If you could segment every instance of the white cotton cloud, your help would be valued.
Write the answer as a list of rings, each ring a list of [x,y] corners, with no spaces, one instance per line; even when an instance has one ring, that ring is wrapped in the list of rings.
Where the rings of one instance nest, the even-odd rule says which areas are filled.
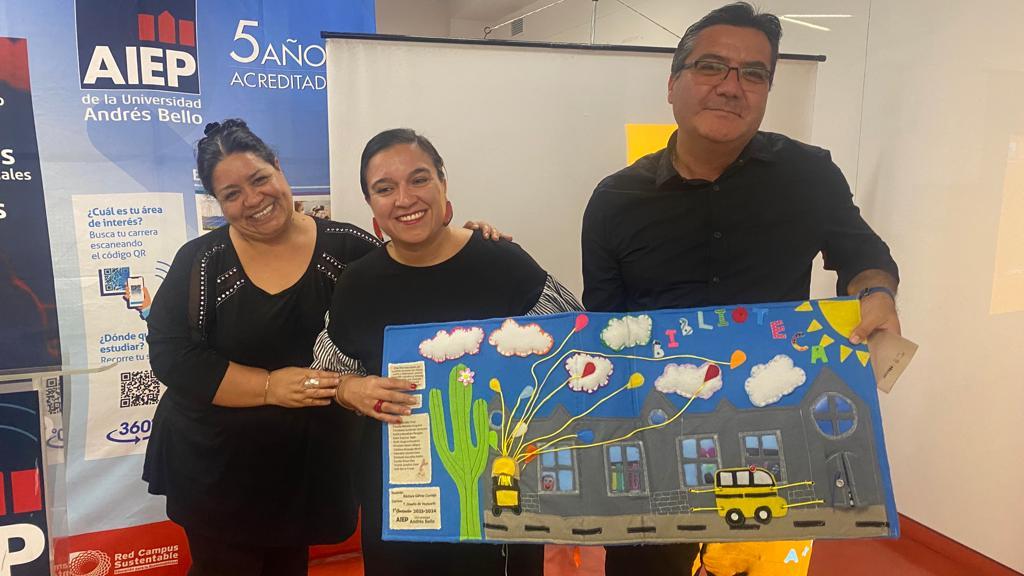
[[[652,320],[647,314],[637,316],[625,316],[621,318],[612,318],[601,333],[600,338],[607,346],[616,351],[620,351],[629,347],[648,344],[651,338]]]
[[[608,359],[603,357],[578,353],[571,356],[566,360],[565,367],[570,376],[568,386],[574,391],[583,391],[591,393],[606,385],[613,370],[612,362]]]
[[[668,364],[660,377],[656,380],[654,385],[657,390],[667,394],[674,393],[687,398],[692,398],[699,388],[704,385],[697,396],[703,399],[708,399],[723,386],[722,370],[713,364],[705,363],[701,365],[685,364]],[[711,376],[705,385],[705,379]]]
[[[488,338],[488,342],[496,348],[498,352],[504,356],[514,356],[524,357],[534,354],[540,355],[545,354],[550,350],[553,344],[553,338],[536,323],[532,323],[525,325],[520,325],[513,319],[509,318],[504,321],[500,328],[493,331]]]
[[[483,330],[477,326],[470,328],[455,328],[450,333],[444,330],[439,330],[433,338],[422,341],[419,347],[419,351],[421,355],[438,363],[459,358],[467,354],[473,355],[478,353],[484,336]]]
[[[778,402],[785,395],[790,393],[805,382],[806,374],[804,370],[795,366],[791,358],[783,354],[779,354],[765,364],[759,364],[752,367],[750,376],[745,382],[745,389],[752,403],[756,406],[761,407]]]

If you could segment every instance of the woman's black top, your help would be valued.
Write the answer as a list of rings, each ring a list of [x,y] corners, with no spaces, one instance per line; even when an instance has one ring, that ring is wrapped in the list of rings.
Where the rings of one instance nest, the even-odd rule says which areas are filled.
[[[336,405],[297,409],[269,406],[230,409],[211,404],[230,361],[267,370],[310,365],[314,341],[324,326],[324,317],[339,279],[348,265],[379,245],[371,235],[349,224],[318,220],[315,250],[305,273],[294,285],[274,295],[265,292],[248,280],[225,226],[189,242],[180,249],[154,300],[148,319],[152,371],[168,387],[157,408],[143,472],[151,493],[167,495],[167,516],[190,531],[254,545],[296,545],[337,542],[352,534],[357,512],[350,487],[345,435],[351,433],[353,415]]]

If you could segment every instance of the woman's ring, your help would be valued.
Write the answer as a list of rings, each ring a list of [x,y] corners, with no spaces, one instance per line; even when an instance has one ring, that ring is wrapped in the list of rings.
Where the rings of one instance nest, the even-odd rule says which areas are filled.
[[[379,399],[374,405],[374,411],[378,413],[383,413],[382,406],[384,402],[384,400],[383,399]]]
[[[304,388],[317,388],[320,383],[318,378],[314,377],[309,377],[304,380],[303,385]]]

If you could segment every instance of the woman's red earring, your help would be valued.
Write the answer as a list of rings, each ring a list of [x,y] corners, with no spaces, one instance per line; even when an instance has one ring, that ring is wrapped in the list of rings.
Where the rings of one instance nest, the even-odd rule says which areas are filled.
[[[385,239],[381,229],[375,217],[372,220],[372,224],[375,236],[383,243]]]
[[[450,201],[446,201],[446,205],[445,218],[444,225],[446,226],[452,221],[453,217],[453,210],[452,205]]]

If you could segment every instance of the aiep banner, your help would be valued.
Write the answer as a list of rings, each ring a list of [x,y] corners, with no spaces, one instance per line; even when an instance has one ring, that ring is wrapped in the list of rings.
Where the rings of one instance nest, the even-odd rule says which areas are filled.
[[[103,370],[64,378],[67,399],[53,399],[68,415],[68,433],[54,425],[47,437],[68,438],[64,463],[54,472],[67,478],[67,525],[73,538],[64,541],[58,571],[104,574],[124,572],[183,573],[188,560],[180,530],[152,530],[165,522],[163,499],[148,495],[140,477],[153,411],[163,389],[148,367],[145,316],[178,247],[189,238],[224,222],[215,205],[202,190],[195,169],[194,147],[208,122],[240,117],[275,150],[296,196],[295,209],[318,217],[330,216],[325,59],[321,30],[374,32],[374,1],[291,0],[36,0],[0,4],[0,35],[17,39],[0,39],[0,179],[0,247],[6,251],[0,288],[18,296],[18,327],[0,334],[3,351],[0,369],[34,370],[62,363],[65,368]],[[117,549],[103,550],[104,542],[117,542]],[[28,70],[32,70],[32,96],[28,91]],[[83,538],[90,533],[103,533],[105,538]],[[10,269],[21,282],[7,281]]]

